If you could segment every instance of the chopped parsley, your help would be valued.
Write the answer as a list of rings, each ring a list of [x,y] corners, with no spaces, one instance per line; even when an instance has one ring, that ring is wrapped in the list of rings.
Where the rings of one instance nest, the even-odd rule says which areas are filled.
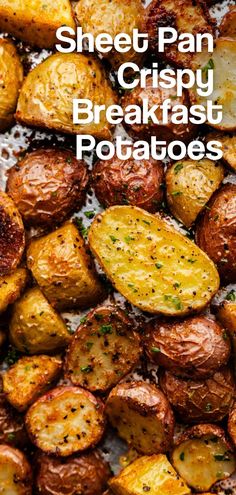
[[[99,328],[99,332],[103,335],[110,334],[112,334],[112,325],[110,324],[104,325],[106,324],[100,326],[102,327]]]
[[[177,163],[174,167],[174,173],[177,174],[183,167],[183,166],[182,162]]]
[[[86,365],[88,366],[83,366],[80,368],[81,372],[86,373],[90,373],[92,370],[92,366],[90,365]]]
[[[155,262],[155,266],[158,270],[159,269],[164,265],[162,263],[158,262],[156,264]]]
[[[235,290],[232,289],[226,296],[225,299],[230,301],[234,301],[232,302],[236,301],[236,295]]]

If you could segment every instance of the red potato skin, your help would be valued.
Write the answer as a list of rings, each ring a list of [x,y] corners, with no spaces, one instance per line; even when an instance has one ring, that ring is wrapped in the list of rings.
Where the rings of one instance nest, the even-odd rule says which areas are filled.
[[[20,215],[10,197],[0,190],[0,276],[6,275],[13,271],[20,263],[25,247],[25,234],[23,224]]]
[[[31,467],[25,455],[19,450],[8,445],[1,444],[0,447],[0,465],[1,463],[1,459],[8,459],[11,463],[15,465],[15,469],[18,471],[16,476],[18,486],[19,484],[19,489],[23,491],[24,489],[24,495],[32,495],[32,483],[33,483]]]
[[[7,401],[4,394],[0,392],[0,443],[8,444],[17,447],[21,447],[25,446],[28,442],[28,436],[24,424],[24,419]]]
[[[14,200],[26,225],[35,225],[54,226],[55,223],[63,222],[73,210],[80,209],[85,199],[86,189],[88,182],[88,173],[86,163],[82,160],[77,160],[73,153],[69,150],[59,149],[39,149],[29,153],[16,165],[11,168],[8,173],[7,188],[8,194]]]
[[[216,436],[225,442],[227,450],[231,451],[232,453],[232,446],[230,442],[226,438],[224,430],[220,427],[216,425],[213,425],[209,423],[203,423],[205,424],[195,425],[186,429],[183,434],[180,435],[175,442],[175,447],[180,445],[181,443],[186,441],[190,439],[197,439],[197,438],[201,439],[203,436],[208,435]]]
[[[229,415],[228,422],[228,431],[232,441],[236,449],[236,403],[235,403]]]

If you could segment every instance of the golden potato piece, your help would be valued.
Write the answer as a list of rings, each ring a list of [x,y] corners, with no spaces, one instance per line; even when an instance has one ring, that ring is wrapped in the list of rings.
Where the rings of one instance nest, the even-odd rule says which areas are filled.
[[[207,135],[207,141],[216,140],[217,140],[222,144],[223,158],[224,163],[229,166],[234,170],[236,170],[236,134],[227,134],[214,131]]]
[[[169,207],[173,215],[187,227],[190,227],[194,222],[200,212],[205,206],[214,192],[219,186],[224,178],[224,170],[223,166],[216,162],[206,159],[198,161],[190,160],[186,160],[173,164],[167,171],[166,177],[167,199]]]
[[[172,462],[174,467],[179,474],[186,482],[186,483],[197,491],[209,490],[213,484],[217,481],[225,479],[231,475],[235,471],[236,465],[236,461],[232,447],[226,439],[225,434],[223,429],[209,424],[203,424],[187,429],[179,439],[172,453]]]
[[[190,490],[182,479],[177,474],[165,455],[159,454],[156,455],[140,457],[122,471],[115,477],[111,479],[109,483],[115,495],[142,495],[145,493],[165,495],[185,495],[190,494]]]
[[[25,243],[25,235],[22,220],[20,214],[12,201],[5,192],[0,191],[0,277],[8,274],[18,266],[21,260],[24,251]]]
[[[35,287],[27,291],[20,300],[14,304],[12,316],[9,327],[10,333],[10,339],[14,346],[22,352],[32,354],[51,353],[64,348],[71,340],[71,336],[67,330],[66,325],[60,316],[56,313],[42,293],[39,288]]]
[[[40,356],[24,357],[18,360],[17,363],[10,367],[3,376],[3,391],[6,395],[7,400],[18,410],[21,412],[27,409],[41,394],[47,390],[50,386],[58,377],[62,367],[62,361],[58,358],[41,355]]]
[[[8,128],[14,121],[14,115],[17,103],[18,96],[21,85],[23,81],[23,68],[15,47],[11,41],[4,39],[0,39],[0,132]],[[1,5],[2,1],[0,1],[0,13],[1,11]],[[0,14],[0,26],[1,24],[1,12]]]
[[[0,445],[0,485],[1,493],[4,495],[12,494],[13,495],[32,495],[32,471],[27,459],[23,453],[17,449],[13,448],[8,445]]]
[[[111,0],[99,0],[99,8],[96,0],[81,0],[75,4],[75,13],[79,24],[82,26],[83,32],[90,33],[95,37],[102,33],[109,33],[113,38],[120,33],[128,34],[132,39],[133,31],[135,28],[142,32],[142,24],[144,13],[143,5],[141,0]],[[114,69],[118,69],[120,65],[126,62],[134,62],[141,65],[143,54],[139,54],[132,47],[127,53],[120,53],[115,50],[101,55],[108,57]]]
[[[85,450],[97,444],[101,438],[104,431],[105,424],[103,403],[89,392],[79,387],[62,386],[54,389],[43,396],[39,399],[31,406],[26,415],[26,425],[31,441],[44,452],[61,456],[68,456],[76,452]]]
[[[125,383],[118,384],[110,393],[106,403],[106,411],[109,420],[113,427],[117,429],[119,436],[125,440],[131,445],[140,453],[150,455],[156,453],[162,453],[168,451],[172,443],[174,427],[174,417],[168,401],[160,389],[155,386],[145,382],[138,382],[134,381]]]
[[[21,293],[25,287],[28,278],[28,274],[26,269],[22,268],[17,268],[12,274],[0,277],[0,313],[4,312],[8,306],[8,305],[13,303],[19,298]]]
[[[228,330],[232,343],[233,350],[234,366],[236,373],[236,295],[234,291],[229,291],[228,295],[226,296],[226,300],[222,301],[220,305],[217,310],[217,317],[224,327]]]
[[[116,103],[116,96],[108,79],[101,63],[93,57],[82,54],[62,54],[58,53],[49,57],[42,63],[37,66],[29,73],[24,82],[19,97],[16,114],[16,119],[23,124],[44,127],[66,133],[79,134],[90,134],[99,139],[111,139],[111,125],[106,121],[105,110],[101,114],[100,121],[97,125],[93,122],[90,124],[73,124],[73,118],[72,105],[73,99],[79,98],[84,99],[88,98],[94,104],[109,106]]]
[[[104,295],[102,286],[97,276],[91,259],[86,251],[83,239],[73,223],[66,223],[62,227],[48,235],[32,241],[27,252],[27,260],[28,266],[31,270],[35,279],[43,292],[52,305],[60,309],[75,307],[88,307],[97,303]]]
[[[236,6],[232,5],[224,16],[221,23],[219,28],[220,32],[220,36],[225,37],[231,38],[236,40]]]
[[[61,25],[66,25],[74,29],[75,25],[72,15],[71,6],[69,0],[56,0],[53,2],[46,0],[25,0],[23,3],[18,0],[0,0],[0,30],[5,31],[22,40],[38,46],[42,48],[51,48],[56,41],[56,31]]]
[[[189,240],[174,229],[158,215],[152,215],[139,208],[131,206],[112,206],[94,219],[89,234],[89,244],[94,254],[117,290],[133,304],[143,310],[153,313],[161,313],[169,315],[183,315],[195,310],[199,310],[207,304],[219,288],[219,277],[215,267],[208,257]]]
[[[20,414],[8,403],[6,399],[5,394],[0,393],[0,444],[4,443],[16,447],[24,447],[28,444],[29,440],[26,431],[24,423],[24,416]]]
[[[236,404],[235,402],[234,406],[231,411],[228,420],[228,431],[233,442],[236,448]]]

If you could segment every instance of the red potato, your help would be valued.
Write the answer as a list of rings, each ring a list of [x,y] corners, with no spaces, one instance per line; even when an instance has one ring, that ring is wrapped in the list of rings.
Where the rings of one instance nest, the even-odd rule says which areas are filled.
[[[6,275],[13,271],[19,265],[24,251],[25,243],[25,236],[23,224],[21,216],[11,198],[4,192],[0,191],[0,276]]]
[[[17,449],[13,448],[8,445],[0,445],[0,492],[4,495],[32,495],[32,471],[27,459],[23,453]]]
[[[236,447],[236,403],[235,403],[230,413],[228,420],[228,431],[233,442],[235,447]]]

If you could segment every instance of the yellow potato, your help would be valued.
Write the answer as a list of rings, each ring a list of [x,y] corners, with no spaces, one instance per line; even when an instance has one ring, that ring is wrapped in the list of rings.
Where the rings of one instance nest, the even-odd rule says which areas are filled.
[[[224,300],[217,309],[217,317],[222,324],[229,332],[232,344],[233,351],[234,367],[236,373],[236,305],[235,292],[233,291],[227,295],[228,299]]]
[[[71,6],[69,0],[55,0],[51,2],[47,0],[26,0],[22,1],[16,0],[0,0],[0,30],[5,31],[22,40],[38,46],[42,48],[49,48],[53,46],[56,41],[56,31],[60,26],[65,25],[75,28],[75,24],[72,15]]]
[[[23,68],[15,47],[11,41],[4,39],[0,39],[0,131],[4,130],[14,122],[14,116],[19,92],[23,79]],[[1,12],[0,14],[0,25],[1,23]]]
[[[32,477],[32,470],[30,465],[24,453],[8,445],[0,444],[0,491],[1,495],[32,495],[32,486],[33,482]]]
[[[185,160],[173,164],[168,170],[166,176],[167,198],[168,204],[171,211],[174,216],[183,223],[186,227],[190,227],[206,204],[216,189],[218,188],[224,177],[224,170],[223,166],[216,162],[206,159],[198,161],[190,160]]]
[[[15,270],[20,263],[25,247],[25,235],[24,228],[21,216],[12,199],[4,192],[0,191],[0,262],[0,276],[5,276]]]
[[[194,310],[200,310],[208,303],[219,288],[219,276],[214,264],[195,244],[178,232],[157,215],[153,215],[139,208],[132,206],[113,206],[94,219],[89,234],[89,243],[92,251],[118,291],[133,304],[143,310],[152,313],[162,313],[168,315],[180,315],[187,314]]]
[[[18,268],[12,274],[0,277],[0,313],[4,312],[8,306],[10,304],[14,303],[16,299],[18,299],[22,291],[25,287],[28,277],[27,270],[23,268]]]
[[[16,114],[16,119],[23,124],[49,128],[62,132],[76,134],[90,134],[99,139],[111,139],[111,124],[108,123],[105,116],[105,111],[101,112],[100,123],[96,124],[93,122],[89,124],[73,124],[73,112],[72,105],[73,99],[77,98],[90,99],[93,104],[103,104],[107,107],[116,103],[116,96],[107,77],[104,69],[100,62],[93,57],[82,54],[62,54],[58,53],[51,56],[32,70],[25,79],[19,97]]]
[[[234,170],[236,171],[236,134],[227,134],[219,132],[211,132],[211,133],[207,135],[207,141],[214,140],[218,140],[222,145],[223,157],[223,161]]]
[[[35,279],[43,292],[52,305],[60,309],[76,307],[88,307],[97,303],[103,296],[103,288],[94,270],[93,263],[86,251],[83,239],[73,223],[66,223],[62,227],[48,235],[32,241],[28,249],[27,256],[27,260],[28,266],[31,270]]]

